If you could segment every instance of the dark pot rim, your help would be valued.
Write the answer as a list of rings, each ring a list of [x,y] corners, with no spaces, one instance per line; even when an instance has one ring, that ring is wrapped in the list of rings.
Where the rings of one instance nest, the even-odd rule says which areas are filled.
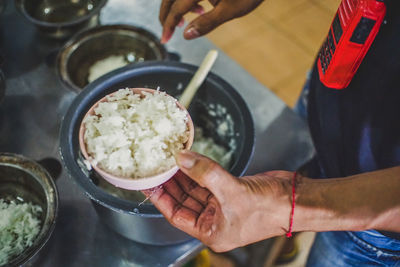
[[[79,151],[78,136],[79,126],[84,115],[91,105],[93,105],[100,98],[113,91],[113,89],[109,89],[112,85],[124,80],[128,77],[148,73],[155,69],[168,72],[172,70],[194,73],[198,67],[193,65],[171,61],[150,61],[136,64],[112,71],[86,86],[74,100],[70,106],[62,122],[60,133],[60,152],[63,163],[69,175],[76,184],[81,187],[87,196],[97,203],[118,212],[148,217],[162,217],[161,213],[151,204],[146,203],[139,206],[139,202],[135,202],[122,199],[112,196],[96,186],[89,177],[90,174],[85,167],[83,163],[78,163],[78,158],[82,158]],[[254,152],[255,134],[253,119],[245,101],[235,89],[223,79],[213,73],[209,73],[207,79],[222,85],[229,93],[240,108],[244,118],[243,122],[247,128],[245,140],[243,147],[242,157],[248,159],[245,161],[239,159],[233,165],[229,171],[235,176],[239,176],[243,175],[251,161]]]
[[[92,17],[96,15],[97,15],[107,2],[107,0],[99,0],[99,4],[96,6],[87,14],[74,20],[65,22],[58,22],[56,23],[39,20],[33,17],[26,11],[25,6],[25,1],[28,1],[26,0],[15,0],[15,3],[17,8],[22,15],[31,22],[36,25],[43,27],[54,28],[58,28],[72,26],[76,25],[88,20]]]

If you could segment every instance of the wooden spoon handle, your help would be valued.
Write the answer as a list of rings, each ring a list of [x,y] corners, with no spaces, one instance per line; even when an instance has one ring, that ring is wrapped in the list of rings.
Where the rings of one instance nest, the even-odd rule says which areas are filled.
[[[185,89],[179,100],[180,103],[186,108],[188,108],[191,102],[193,97],[203,82],[214,63],[216,59],[218,54],[218,50],[210,50],[206,56],[191,80]]]

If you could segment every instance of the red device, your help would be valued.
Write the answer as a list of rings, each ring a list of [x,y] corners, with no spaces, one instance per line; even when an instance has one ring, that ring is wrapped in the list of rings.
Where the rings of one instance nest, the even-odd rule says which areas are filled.
[[[352,79],[375,38],[383,21],[386,11],[385,3],[381,0],[342,0],[340,5],[334,18],[327,37],[321,48],[318,56],[317,65],[321,82],[328,87],[336,89],[343,89],[347,87]]]

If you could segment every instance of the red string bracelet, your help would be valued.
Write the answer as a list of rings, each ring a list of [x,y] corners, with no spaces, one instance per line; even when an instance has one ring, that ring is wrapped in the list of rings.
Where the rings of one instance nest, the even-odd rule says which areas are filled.
[[[288,237],[288,238],[292,236],[293,218],[294,218],[295,200],[295,181],[297,173],[298,172],[294,172],[292,180],[292,207],[291,212],[289,225],[289,229],[287,233],[286,232],[286,237]]]

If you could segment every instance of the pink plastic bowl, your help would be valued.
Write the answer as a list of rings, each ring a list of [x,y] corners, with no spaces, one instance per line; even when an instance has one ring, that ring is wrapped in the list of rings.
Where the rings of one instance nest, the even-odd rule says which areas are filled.
[[[178,166],[175,166],[168,170],[159,174],[153,176],[140,178],[119,177],[106,172],[94,164],[93,164],[91,159],[86,149],[86,145],[84,141],[85,127],[84,123],[81,123],[79,134],[79,141],[80,149],[85,159],[89,161],[93,169],[107,181],[117,187],[129,190],[143,190],[153,188],[160,185],[164,183],[174,176],[174,174],[179,170]],[[188,112],[187,113],[188,119],[187,124],[189,131],[189,138],[185,145],[185,149],[190,149],[193,143],[194,133],[194,128],[192,120]],[[83,120],[88,116],[94,114],[94,109],[102,102],[107,102],[107,97],[115,93],[111,93],[101,99],[93,105],[85,115]],[[157,90],[145,88],[130,88],[134,93],[140,94],[145,91],[146,92],[154,93]],[[176,102],[177,106],[181,109],[187,111],[177,100]]]

